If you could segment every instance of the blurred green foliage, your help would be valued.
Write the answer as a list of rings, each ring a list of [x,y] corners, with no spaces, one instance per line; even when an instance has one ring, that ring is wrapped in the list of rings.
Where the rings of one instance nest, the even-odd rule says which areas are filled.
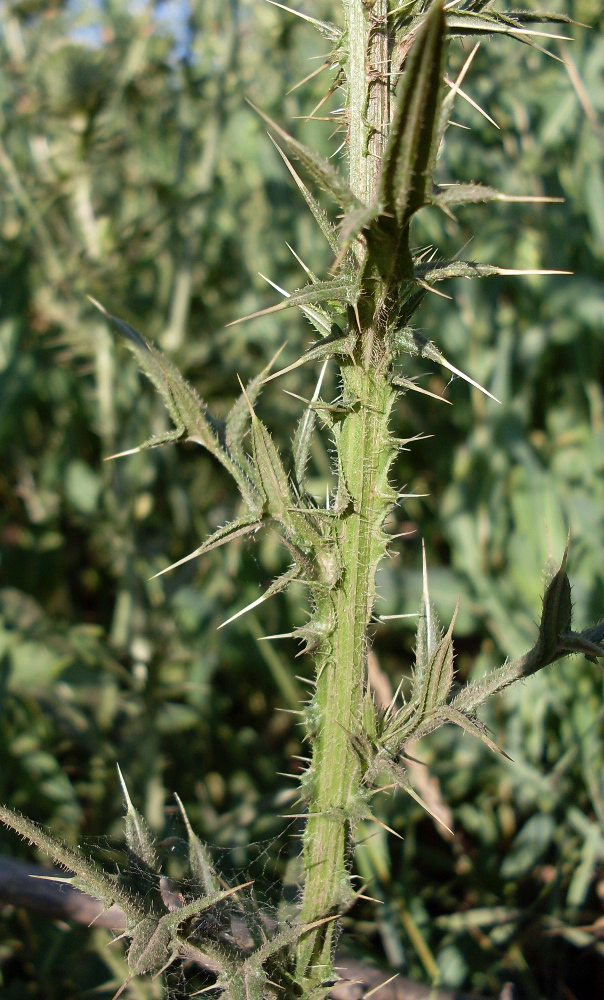
[[[295,708],[301,663],[284,643],[256,643],[258,634],[285,632],[304,618],[304,594],[294,589],[219,633],[215,627],[262,592],[284,559],[271,535],[212,553],[156,580],[149,577],[191,550],[229,517],[234,499],[218,464],[190,444],[103,461],[167,427],[163,406],[85,298],[90,293],[162,346],[216,412],[225,414],[242,379],[254,375],[285,339],[296,349],[309,330],[291,316],[224,329],[227,322],[274,300],[258,270],[285,289],[300,286],[302,274],[285,241],[319,274],[331,261],[246,96],[281,122],[309,113],[327,90],[324,75],[283,96],[320,63],[316,37],[300,20],[254,0],[193,0],[183,21],[174,4],[5,3],[1,38],[0,247],[0,797],[69,841],[109,849],[121,832],[122,803],[114,764],[119,760],[134,800],[155,830],[180,834],[170,796],[176,790],[224,873],[254,873],[263,903],[274,905],[292,844],[283,814],[295,795],[275,772],[294,771],[301,735],[279,707]],[[576,627],[601,617],[604,609],[604,298],[604,42],[600,4],[593,0],[553,5],[594,29],[572,28],[573,42],[547,42],[568,68],[537,51],[492,39],[484,44],[464,86],[497,122],[499,131],[460,101],[455,119],[473,130],[450,129],[441,162],[442,179],[482,181],[508,193],[564,197],[564,205],[503,204],[460,211],[457,222],[426,212],[417,220],[416,241],[452,255],[471,239],[465,257],[510,268],[559,268],[575,275],[450,283],[451,303],[430,295],[421,322],[451,362],[488,387],[503,402],[499,408],[457,379],[447,390],[451,408],[412,393],[399,404],[401,436],[435,435],[412,445],[399,464],[397,479],[427,497],[404,503],[393,519],[392,531],[409,531],[380,575],[381,613],[412,612],[419,602],[420,538],[427,541],[433,598],[444,621],[461,595],[456,661],[461,677],[475,676],[532,645],[547,555],[559,559],[570,527]],[[402,844],[368,829],[356,864],[386,905],[360,904],[347,919],[350,946],[420,978],[439,970],[444,984],[489,992],[509,978],[530,998],[595,997],[604,975],[604,946],[586,928],[601,916],[604,897],[604,719],[601,668],[574,658],[553,666],[490,705],[483,716],[514,763],[492,759],[483,746],[445,727],[420,750],[452,813],[456,839],[446,840],[410,799],[382,796],[381,819],[406,835]],[[6,911],[0,926],[0,984],[9,1000],[110,996],[126,973],[106,939]],[[410,669],[412,633],[406,625],[377,625],[374,647],[392,686]],[[299,406],[274,383],[262,400],[263,417],[286,446]],[[300,124],[300,135],[329,154],[340,144],[330,124]],[[318,440],[313,455],[317,494],[329,475],[329,457]],[[310,396],[313,373],[300,370],[282,384]],[[423,364],[423,386],[441,392],[444,374]],[[158,996],[158,984],[132,983],[130,996]],[[332,1],[312,4],[313,16],[334,17]],[[467,54],[460,46],[452,51],[452,76]],[[5,832],[0,841],[7,854],[21,849]],[[337,108],[337,93],[317,114]]]

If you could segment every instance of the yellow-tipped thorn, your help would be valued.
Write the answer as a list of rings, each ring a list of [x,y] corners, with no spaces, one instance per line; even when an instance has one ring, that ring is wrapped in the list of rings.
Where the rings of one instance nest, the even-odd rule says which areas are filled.
[[[50,881],[66,884],[72,884],[73,880],[75,876],[70,878],[65,877],[51,876],[30,874],[29,873],[28,877]]]
[[[422,394],[428,395],[438,401],[444,402],[448,405],[452,405],[452,402],[444,397],[422,387],[417,384],[410,378],[401,378],[397,384],[403,385],[407,388]]]
[[[244,322],[280,311],[285,307],[283,301],[275,305],[258,311],[239,318],[226,324],[226,328],[241,324]]]
[[[265,384],[276,378],[281,376],[297,368],[306,363],[307,359],[303,357],[285,368],[280,370],[276,372],[264,379],[262,384]]]
[[[284,342],[281,346],[276,352],[269,363],[269,367],[273,367],[272,366],[280,355],[287,345],[287,342]]]
[[[540,275],[573,275],[572,271],[546,269],[515,269],[497,268],[497,274],[505,276]]]
[[[314,688],[316,687],[316,681],[313,679],[306,678],[300,675],[295,675],[295,679],[299,680],[301,682],[309,685]]]
[[[426,282],[416,278],[418,284],[422,287],[427,291],[430,292],[450,301],[452,301],[452,296],[438,290]]]
[[[459,94],[463,99],[473,107],[495,127],[499,130],[500,128],[494,119],[485,111],[467,94],[447,76],[445,76],[445,82],[454,92]]]
[[[401,785],[393,784],[386,785],[372,790],[369,794],[372,796],[376,795],[381,792],[389,791],[394,790],[400,790]]]
[[[171,564],[167,567],[153,575],[149,580],[154,580],[176,568],[194,559],[198,554],[199,549],[191,553],[179,560]]]
[[[550,203],[561,204],[565,203],[565,199],[561,197],[550,196],[526,195],[509,195],[499,192],[494,200],[502,202],[513,203]],[[456,182],[442,182],[438,186],[442,188],[455,187]],[[456,259],[465,248],[466,247],[462,247],[460,252],[456,253]],[[449,124],[455,124],[466,129],[467,127],[452,122]]]
[[[193,998],[209,992],[215,990],[215,984],[212,984],[204,988],[189,995]]]
[[[269,278],[261,272],[258,272],[259,276],[269,284],[276,290],[286,298],[290,298],[290,294],[285,290],[279,286]]]
[[[315,114],[323,105],[337,90],[337,87],[334,83],[329,89],[310,113],[310,114],[304,117],[305,121],[309,121],[314,119]],[[328,118],[324,120],[332,120]]]
[[[458,369],[441,356],[439,363],[456,375],[460,377],[479,390],[496,402],[500,404],[501,401],[468,375]]]
[[[381,983],[368,992],[363,995],[364,999],[365,1000],[377,993],[380,990],[392,982],[401,975],[398,972],[382,983]]]
[[[261,636],[257,638],[257,641],[264,641],[277,639],[288,638],[295,638],[295,632],[288,632],[290,633],[272,634],[274,635]]]
[[[323,23],[318,20],[295,9],[278,2],[275,0],[267,0],[267,2],[299,17],[314,25],[319,26]]]
[[[386,719],[391,715],[394,710],[405,680],[404,675],[400,680],[387,708],[385,714]]]
[[[252,421],[253,422],[258,420],[252,405],[242,381],[239,375],[237,373],[237,378],[244,397],[247,403]],[[253,607],[254,605],[250,605]]]
[[[307,265],[303,261],[290,244],[286,240],[286,245],[296,260],[300,265],[307,275],[312,281],[316,281],[316,277]]]
[[[459,89],[480,46],[480,42],[477,42],[468,56],[453,85],[452,90],[453,94],[459,91]]]
[[[122,788],[123,793],[127,808],[133,810],[133,805],[119,764],[116,763],[116,766],[120,783]]]
[[[418,612],[412,613],[399,614],[387,615],[379,615],[377,620],[384,621],[402,619],[418,617]]]
[[[297,89],[305,84],[318,75],[330,66],[330,62],[326,61],[317,69],[313,71],[307,76],[296,84],[290,90],[285,93],[287,97]]]
[[[524,203],[552,203],[563,204],[566,200],[560,197],[546,196],[512,196],[501,193],[498,196],[497,200],[505,202]]]
[[[117,453],[105,457],[102,461],[108,461],[127,456],[135,454],[141,451],[141,447],[138,446],[133,448]]]
[[[563,41],[574,41],[570,36],[561,36],[556,34],[543,32],[530,29],[516,28],[510,30],[510,34],[517,35],[526,35],[546,38]]]
[[[283,392],[300,401],[308,405],[312,404],[310,400],[300,395],[290,391],[284,389]]]
[[[256,600],[252,602],[247,606],[239,611],[216,628],[219,630],[225,627],[249,611],[260,605],[262,603],[267,599],[266,595],[263,595]]]
[[[104,306],[100,302],[90,295],[87,295],[88,300],[105,316],[110,317],[110,315]]]
[[[372,816],[371,820],[386,831],[401,840],[405,839],[401,835],[384,823],[378,819]]]
[[[428,638],[428,644],[430,647],[430,637],[432,634],[432,608],[430,600],[428,578],[427,563],[425,545],[425,541],[422,537],[422,587],[423,609],[426,621],[426,635]],[[431,657],[433,652],[433,648],[428,648],[428,656]]]
[[[241,536],[257,531],[261,526],[261,522],[255,522],[241,527],[231,533],[217,540],[213,543],[205,543],[197,549],[153,575],[149,580],[153,580],[190,561],[195,558],[223,545]]]

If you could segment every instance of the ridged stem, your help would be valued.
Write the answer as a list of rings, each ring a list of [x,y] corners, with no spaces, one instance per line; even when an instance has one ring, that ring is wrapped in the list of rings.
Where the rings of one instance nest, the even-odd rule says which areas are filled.
[[[343,400],[349,410],[335,431],[341,482],[350,501],[334,526],[335,544],[343,573],[335,586],[317,600],[317,618],[330,631],[315,655],[317,685],[309,716],[314,740],[309,778],[310,796],[304,842],[305,881],[301,920],[310,923],[329,914],[342,914],[353,898],[348,862],[351,831],[366,811],[361,764],[354,748],[354,736],[361,732],[367,668],[367,630],[374,605],[376,572],[386,546],[383,524],[397,497],[388,482],[388,472],[396,451],[388,426],[395,394],[388,380],[384,356],[370,329],[360,329],[355,361],[342,366]],[[371,7],[360,0],[343,0],[348,45],[349,183],[355,194],[368,205],[373,199],[389,123],[388,31],[387,0],[379,0]],[[334,923],[318,927],[300,939],[297,956],[297,979],[306,995],[332,975],[331,957]],[[349,322],[356,327],[358,318],[351,309]]]
[[[345,418],[338,433],[341,470],[350,498],[349,507],[338,522],[337,544],[343,567],[340,581],[321,601],[318,610],[320,618],[333,622],[333,629],[317,655],[317,688],[310,715],[316,716],[316,730],[310,774],[311,793],[308,820],[304,838],[305,882],[301,921],[310,922],[328,914],[340,914],[349,905],[353,895],[348,869],[348,852],[351,829],[364,813],[364,796],[360,764],[351,738],[361,731],[367,660],[367,630],[375,598],[375,574],[386,545],[383,523],[397,496],[388,484],[388,471],[396,451],[388,432],[388,420],[395,395],[382,374],[352,366],[344,374],[345,385],[357,401],[352,412]],[[316,985],[330,975],[332,924],[326,924],[303,937],[298,952],[298,975],[307,977],[306,988]]]
[[[372,201],[376,187],[382,153],[390,120],[389,56],[391,49],[387,0],[376,0],[370,12],[361,0],[342,0],[348,42],[347,83],[349,183],[352,190],[366,205]]]

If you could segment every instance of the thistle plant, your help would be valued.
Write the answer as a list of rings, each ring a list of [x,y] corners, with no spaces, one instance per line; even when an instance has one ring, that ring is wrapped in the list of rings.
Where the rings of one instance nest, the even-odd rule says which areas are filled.
[[[442,259],[434,249],[414,247],[413,224],[415,215],[429,205],[454,218],[454,207],[513,199],[479,183],[450,185],[439,180],[439,153],[475,49],[454,82],[446,70],[448,41],[502,34],[525,44],[537,44],[542,34],[536,24],[568,21],[563,15],[496,11],[489,0],[409,0],[342,0],[342,28],[301,13],[331,45],[332,88],[343,91],[345,153],[337,167],[292,136],[257,107],[334,256],[329,275],[321,279],[307,267],[308,283],[247,320],[297,306],[312,326],[318,339],[295,363],[274,372],[276,358],[245,387],[225,420],[217,420],[168,359],[128,324],[95,303],[121,335],[164,401],[175,428],[132,449],[153,448],[185,439],[206,448],[233,478],[240,498],[240,512],[172,568],[243,536],[252,536],[269,524],[276,528],[289,555],[290,567],[269,586],[265,599],[300,581],[308,593],[309,621],[290,632],[314,663],[312,695],[301,711],[310,753],[301,785],[303,879],[298,912],[294,922],[264,929],[245,954],[196,920],[206,911],[220,912],[235,891],[219,884],[184,814],[197,891],[171,914],[158,895],[151,909],[135,890],[79,861],[73,852],[62,853],[30,823],[3,809],[1,819],[78,873],[85,889],[125,908],[132,974],[156,972],[193,947],[207,956],[219,991],[231,998],[278,996],[316,998],[326,995],[337,978],[332,962],[337,920],[355,901],[349,856],[358,823],[372,819],[372,794],[388,780],[421,801],[407,774],[406,761],[412,743],[451,722],[503,755],[475,713],[488,698],[573,652],[594,661],[604,655],[604,624],[573,632],[566,549],[559,567],[550,568],[535,644],[528,652],[477,681],[454,691],[454,617],[443,632],[431,601],[426,567],[416,638],[414,674],[408,700],[395,697],[385,711],[377,706],[367,682],[368,633],[376,599],[376,574],[392,540],[385,527],[390,513],[406,496],[392,480],[392,466],[400,450],[414,440],[399,437],[392,418],[398,396],[424,390],[405,371],[405,357],[415,356],[435,362],[497,400],[446,359],[437,343],[413,327],[413,316],[427,295],[448,278],[534,273],[458,259]],[[304,403],[288,460],[283,459],[259,414],[263,386],[301,364],[320,367],[316,393]],[[312,436],[325,434],[333,451],[335,490],[324,502],[309,494],[306,479]],[[128,801],[129,847],[159,883],[160,875],[151,843],[132,804]],[[340,391],[336,399],[320,397],[326,364],[337,365]],[[318,198],[317,189],[335,203],[335,222]],[[284,17],[299,13],[284,6]]]

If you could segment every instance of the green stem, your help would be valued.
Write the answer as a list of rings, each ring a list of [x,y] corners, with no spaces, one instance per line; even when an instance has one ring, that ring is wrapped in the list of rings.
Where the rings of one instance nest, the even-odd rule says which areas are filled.
[[[334,527],[335,543],[343,570],[337,584],[317,601],[317,619],[331,630],[316,654],[317,686],[310,713],[314,734],[307,824],[304,837],[305,886],[300,920],[307,924],[327,915],[342,913],[354,898],[347,862],[352,827],[367,812],[361,762],[354,748],[354,735],[361,732],[367,668],[367,630],[374,605],[376,571],[387,546],[383,523],[397,496],[388,483],[388,472],[397,450],[388,426],[395,395],[389,383],[383,348],[375,342],[373,329],[360,330],[356,361],[342,366],[343,399],[349,410],[336,431],[341,480],[350,501]],[[387,0],[377,0],[370,13],[361,0],[343,0],[348,40],[349,171],[351,188],[366,204],[373,200],[389,119]],[[297,979],[305,994],[330,977],[334,923],[328,923],[309,932],[299,942],[297,954]],[[357,318],[351,309],[349,322],[356,325]]]
[[[342,0],[349,44],[347,69],[349,130],[348,135],[349,163],[349,182],[352,190],[366,205],[371,202],[376,189],[380,163],[390,119],[389,57],[391,46],[388,17],[388,0],[376,0],[370,14],[361,0]]]
[[[352,826],[365,814],[362,769],[351,738],[361,731],[366,675],[367,645],[366,635],[375,597],[375,574],[386,545],[383,522],[397,496],[388,483],[388,471],[396,451],[388,431],[388,421],[395,394],[382,373],[353,366],[343,372],[347,393],[354,392],[357,403],[340,428],[341,473],[352,501],[337,525],[338,547],[344,568],[338,584],[324,599],[324,605],[318,609],[321,617],[334,622],[333,631],[317,656],[317,687],[313,707],[318,722],[311,766],[312,787],[304,845],[306,877],[301,919],[304,923],[345,910],[353,898],[347,862],[349,840]],[[298,952],[298,973],[311,979],[306,986],[315,985],[330,974],[333,924],[326,924],[303,937]]]

